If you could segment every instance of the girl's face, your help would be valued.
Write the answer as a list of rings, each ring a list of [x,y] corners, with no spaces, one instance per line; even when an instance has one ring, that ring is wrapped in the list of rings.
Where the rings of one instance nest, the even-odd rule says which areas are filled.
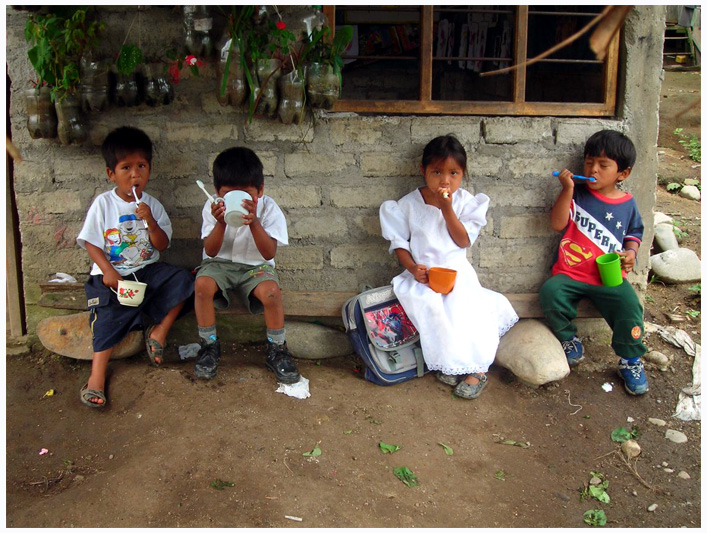
[[[421,166],[421,170],[427,186],[431,191],[435,192],[442,188],[448,190],[451,196],[461,186],[461,182],[464,175],[464,170],[452,156],[447,158],[434,161],[430,163],[425,167]]]

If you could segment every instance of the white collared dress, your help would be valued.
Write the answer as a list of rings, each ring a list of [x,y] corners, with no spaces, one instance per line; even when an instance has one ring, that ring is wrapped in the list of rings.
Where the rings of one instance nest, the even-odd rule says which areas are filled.
[[[507,298],[501,294],[482,287],[475,271],[467,258],[465,248],[460,248],[450,236],[440,209],[425,203],[420,190],[416,189],[397,201],[386,201],[380,207],[380,218],[383,237],[390,242],[390,253],[399,248],[410,251],[415,263],[457,270],[457,279],[453,290],[447,295],[436,293],[426,284],[417,282],[412,274],[406,270],[391,280],[394,291],[406,312],[419,332],[424,358],[428,368],[452,375],[464,375],[477,372],[486,372],[494,360],[500,337],[518,321],[518,317]],[[472,195],[462,188],[453,193],[452,204],[454,211],[468,232],[471,246],[485,223],[490,198],[483,194]]]

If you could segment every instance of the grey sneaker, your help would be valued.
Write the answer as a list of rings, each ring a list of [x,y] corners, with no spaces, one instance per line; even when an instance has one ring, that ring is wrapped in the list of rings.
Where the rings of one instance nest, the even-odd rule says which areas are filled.
[[[445,384],[453,387],[457,385],[460,381],[464,379],[465,375],[455,375],[445,374],[441,372],[437,372],[436,376],[439,381]]]
[[[481,393],[488,383],[488,379],[485,374],[475,373],[469,374],[479,380],[479,383],[472,385],[467,383],[463,380],[457,384],[454,390],[454,394],[458,397],[465,399],[474,399],[480,396]]]

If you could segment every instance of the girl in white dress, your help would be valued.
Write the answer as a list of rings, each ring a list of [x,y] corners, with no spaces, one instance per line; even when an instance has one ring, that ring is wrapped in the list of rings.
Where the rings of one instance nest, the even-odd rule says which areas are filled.
[[[465,173],[467,156],[463,147],[454,136],[444,136],[433,139],[425,148],[420,166],[426,185],[409,193],[398,201],[385,201],[379,210],[383,237],[390,241],[390,253],[394,252],[405,271],[392,280],[395,294],[420,334],[423,355],[428,369],[438,371],[437,376],[444,383],[453,386],[455,395],[469,399],[478,397],[487,384],[486,372],[494,360],[500,337],[519,319],[510,303],[503,295],[481,287],[475,271],[467,259],[466,250],[476,239],[485,222],[490,199],[484,194],[473,195],[459,186]],[[442,267],[457,270],[457,277],[453,290],[445,295],[433,291],[428,284],[429,267]]]

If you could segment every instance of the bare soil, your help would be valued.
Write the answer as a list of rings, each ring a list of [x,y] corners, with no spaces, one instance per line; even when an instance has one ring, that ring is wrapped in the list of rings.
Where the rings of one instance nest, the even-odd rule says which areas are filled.
[[[150,368],[141,357],[112,361],[106,410],[90,409],[79,403],[78,391],[89,375],[90,363],[41,352],[6,359],[6,524],[16,527],[583,527],[583,514],[589,509],[604,509],[610,527],[699,527],[701,523],[701,424],[672,418],[680,390],[692,382],[692,358],[653,335],[646,344],[673,359],[666,372],[648,366],[651,391],[638,399],[625,394],[616,375],[616,361],[605,339],[587,339],[588,360],[562,381],[532,390],[500,367],[491,367],[489,388],[475,402],[456,399],[432,376],[384,389],[362,380],[354,356],[298,363],[302,374],[310,380],[311,398],[300,400],[276,393],[276,379],[264,369],[264,346],[226,346],[217,378],[210,383],[193,380],[193,364],[180,363],[174,346],[163,369]],[[700,297],[686,286],[668,286],[656,281],[649,284],[645,319],[658,324],[672,324],[668,315],[684,314],[686,320],[675,324],[700,341],[701,326],[688,312],[700,309]],[[682,245],[700,253],[700,205],[658,189],[658,210],[672,214],[686,233]],[[699,91],[699,73],[666,73],[661,111],[662,125],[685,103],[671,89],[676,86]],[[626,463],[609,435],[619,427],[637,431],[642,453],[636,461]],[[581,496],[594,471],[608,480],[609,504]],[[419,486],[407,487],[392,474],[398,467],[407,467],[417,475]],[[689,441],[675,445],[663,437],[667,428],[683,431]],[[661,132],[661,147],[685,150]],[[401,446],[396,453],[382,454],[379,442]],[[693,172],[691,160],[676,158],[686,172]],[[648,417],[667,421],[665,428],[648,423]],[[606,381],[615,385],[611,393],[600,388]],[[319,447],[321,456],[303,456]],[[449,456],[441,443],[454,450]],[[677,477],[684,470],[691,479]]]

